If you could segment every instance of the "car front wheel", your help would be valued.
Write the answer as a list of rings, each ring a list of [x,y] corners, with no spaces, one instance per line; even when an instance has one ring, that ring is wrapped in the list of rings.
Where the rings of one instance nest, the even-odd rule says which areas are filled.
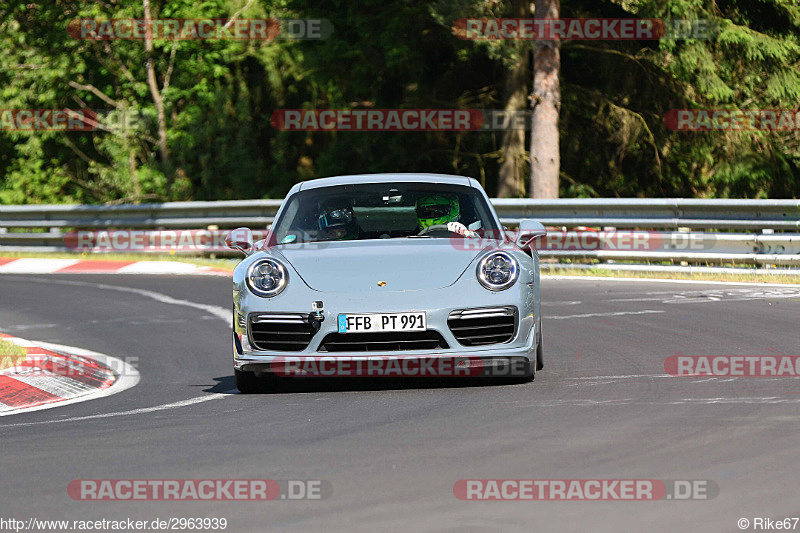
[[[542,337],[540,337],[537,345],[536,366],[536,370],[542,370],[544,366],[543,343]]]

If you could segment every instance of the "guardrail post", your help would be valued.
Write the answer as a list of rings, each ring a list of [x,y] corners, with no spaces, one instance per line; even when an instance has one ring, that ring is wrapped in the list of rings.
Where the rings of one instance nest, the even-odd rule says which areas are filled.
[[[219,226],[217,225],[211,225],[207,226],[207,228],[211,233],[215,232],[219,230]],[[217,257],[216,253],[210,253],[209,256],[212,259],[216,259]],[[212,242],[213,244],[213,239]]]

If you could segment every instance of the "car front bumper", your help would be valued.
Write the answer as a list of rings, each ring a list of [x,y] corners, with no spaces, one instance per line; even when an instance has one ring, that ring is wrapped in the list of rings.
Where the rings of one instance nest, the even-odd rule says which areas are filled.
[[[301,360],[334,361],[344,359],[369,360],[409,359],[423,361],[436,360],[462,361],[458,364],[478,365],[485,370],[484,376],[492,367],[498,372],[511,367],[517,368],[519,362],[532,363],[536,360],[536,341],[539,337],[538,324],[531,306],[527,313],[517,305],[509,306],[517,308],[515,333],[509,342],[475,346],[462,346],[448,327],[447,319],[454,310],[485,308],[485,302],[483,307],[460,306],[455,308],[445,308],[427,311],[428,330],[437,331],[447,343],[448,348],[421,350],[400,350],[333,352],[320,351],[321,342],[330,333],[337,333],[337,312],[325,310],[325,319],[306,348],[298,351],[269,351],[256,349],[251,343],[246,327],[234,333],[233,346],[233,363],[237,370],[255,372],[272,372],[276,363]],[[400,307],[395,310],[382,309],[378,312],[402,312]],[[365,312],[359,309],[354,312]]]
[[[274,362],[290,357],[330,358],[356,357],[369,360],[392,358],[436,359],[441,358],[480,358],[486,366],[505,364],[508,360],[519,360],[535,364],[537,341],[541,335],[540,331],[537,265],[521,261],[521,272],[518,282],[507,290],[493,292],[485,289],[469,274],[460,276],[452,285],[435,289],[419,290],[390,290],[377,284],[371,290],[355,292],[343,291],[320,291],[311,289],[296,275],[285,291],[272,298],[259,298],[247,289],[242,270],[234,275],[234,319],[233,362],[236,369],[242,371],[269,372]],[[329,334],[338,332],[338,315],[346,314],[421,312],[426,312],[427,329],[438,332],[447,344],[447,348],[416,350],[367,351],[355,350],[351,353],[320,350],[323,339]],[[296,351],[271,351],[255,349],[249,338],[249,317],[254,314],[284,313],[311,314],[314,302],[322,302],[324,320],[306,347]],[[516,328],[513,336],[508,342],[471,346],[462,345],[449,328],[448,319],[453,311],[513,306],[516,310]]]

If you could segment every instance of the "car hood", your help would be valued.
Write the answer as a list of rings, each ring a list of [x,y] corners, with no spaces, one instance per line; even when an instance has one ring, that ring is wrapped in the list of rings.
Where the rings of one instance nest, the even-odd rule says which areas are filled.
[[[310,288],[323,292],[346,292],[426,290],[446,287],[454,284],[480,251],[476,246],[467,247],[449,239],[400,239],[317,243],[313,245],[277,246],[270,250],[271,254],[285,259],[294,269]],[[379,286],[378,282],[385,282],[386,286]]]

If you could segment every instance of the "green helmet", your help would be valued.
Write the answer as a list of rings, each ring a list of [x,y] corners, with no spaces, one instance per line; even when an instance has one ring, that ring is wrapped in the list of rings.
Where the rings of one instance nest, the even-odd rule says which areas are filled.
[[[457,221],[460,216],[460,209],[458,200],[456,196],[431,195],[421,197],[417,200],[415,208],[418,220],[418,225],[421,230],[434,225],[444,225],[450,222]]]

